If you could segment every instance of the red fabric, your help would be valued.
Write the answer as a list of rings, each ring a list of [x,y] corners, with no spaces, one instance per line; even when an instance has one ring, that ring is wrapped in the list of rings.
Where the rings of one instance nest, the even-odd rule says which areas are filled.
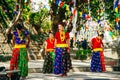
[[[97,38],[93,38],[92,41],[92,49],[98,48],[102,48],[103,43],[102,40],[103,39],[97,40],[99,38],[95,37]],[[106,71],[105,64],[103,51],[100,51],[100,57],[102,70],[103,72]]]
[[[46,40],[47,44],[47,49],[54,49],[54,41],[56,40],[52,39],[53,40],[48,39]]]
[[[58,44],[62,44],[66,43],[66,40],[69,39],[70,39],[69,33],[67,31],[65,34],[65,40],[63,41],[61,41],[60,36],[60,32],[56,32],[55,37],[57,40],[56,44],[57,43]]]
[[[106,71],[105,64],[103,51],[100,52],[100,57],[102,69],[103,72]]]
[[[102,39],[97,40],[99,39],[97,38],[93,38],[92,41],[92,49],[98,48],[102,48],[103,43],[102,40]]]
[[[61,2],[60,5],[61,9],[64,5],[64,2]]]
[[[77,14],[76,13],[76,9],[73,10],[73,15]]]
[[[18,49],[14,49],[12,55],[12,57],[10,63],[10,70],[18,69],[18,62],[19,54],[20,50]]]

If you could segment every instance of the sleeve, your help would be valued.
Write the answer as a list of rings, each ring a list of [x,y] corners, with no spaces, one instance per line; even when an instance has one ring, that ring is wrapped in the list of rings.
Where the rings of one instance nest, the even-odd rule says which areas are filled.
[[[66,32],[66,38],[69,39],[70,39],[70,36],[68,32]]]
[[[45,42],[48,43],[48,39],[46,39]]]
[[[58,37],[58,32],[56,32],[55,35],[55,39],[59,38]]]
[[[104,45],[102,39],[101,38],[101,43],[103,47]]]
[[[25,31],[25,35],[28,35],[29,33],[26,29]]]
[[[91,42],[93,43],[95,38],[92,38]]]
[[[90,45],[91,43],[91,48],[93,48],[94,38],[92,38],[91,42]]]
[[[14,30],[13,35],[15,35],[16,37],[17,34],[16,30],[15,32]]]

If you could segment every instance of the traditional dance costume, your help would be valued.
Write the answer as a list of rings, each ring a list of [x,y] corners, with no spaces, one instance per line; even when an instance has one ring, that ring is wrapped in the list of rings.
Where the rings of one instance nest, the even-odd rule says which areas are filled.
[[[16,32],[13,32],[14,37],[15,35],[15,42],[14,49],[12,55],[12,57],[10,63],[10,70],[12,70],[16,69],[20,70],[20,71],[19,75],[23,77],[26,77],[28,74],[28,58],[26,46],[26,38],[28,34],[28,31],[22,31],[21,35],[20,33],[19,35],[17,31],[15,31]]]
[[[56,32],[55,36],[56,42],[55,47],[56,45],[55,51],[56,55],[55,55],[54,70],[54,74],[65,74],[71,69],[72,65],[71,66],[70,52],[69,54],[67,50],[70,48],[68,48],[68,44],[66,43],[67,39],[70,39],[69,34],[68,32]]]
[[[95,38],[93,38],[92,41],[92,48],[93,50],[91,63],[90,70],[93,72],[102,72],[106,70],[105,67],[104,57],[103,50],[101,45],[103,45],[102,39],[98,39],[97,37]]]
[[[46,40],[47,46],[47,50],[46,48],[47,52],[46,50],[47,54],[45,57],[43,68],[43,73],[53,73],[53,67],[55,54],[54,51],[54,39],[48,39]]]

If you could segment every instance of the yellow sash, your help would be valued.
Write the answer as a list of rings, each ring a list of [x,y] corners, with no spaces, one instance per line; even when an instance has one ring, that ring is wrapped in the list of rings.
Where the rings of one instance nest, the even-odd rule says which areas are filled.
[[[26,48],[26,45],[24,44],[15,44],[14,48]]]
[[[53,49],[47,49],[48,52],[55,50]]]
[[[103,49],[101,48],[96,48],[92,50],[95,52],[98,51],[103,51]]]
[[[56,47],[68,47],[68,44],[56,44]]]

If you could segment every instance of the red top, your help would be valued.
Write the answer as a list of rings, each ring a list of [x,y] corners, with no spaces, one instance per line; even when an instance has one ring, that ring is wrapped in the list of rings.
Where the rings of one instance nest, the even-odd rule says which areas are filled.
[[[96,37],[97,38],[93,38],[92,41],[92,49],[98,48],[102,48],[103,43],[102,40],[103,39],[99,39]]]
[[[54,49],[54,41],[56,40],[52,39],[50,41],[49,37],[46,41],[47,43],[47,49]]]
[[[65,44],[67,39],[70,39],[69,33],[67,32],[65,33],[65,37],[64,41],[61,41],[60,34],[60,32],[56,32],[55,37],[57,40],[56,44]]]

